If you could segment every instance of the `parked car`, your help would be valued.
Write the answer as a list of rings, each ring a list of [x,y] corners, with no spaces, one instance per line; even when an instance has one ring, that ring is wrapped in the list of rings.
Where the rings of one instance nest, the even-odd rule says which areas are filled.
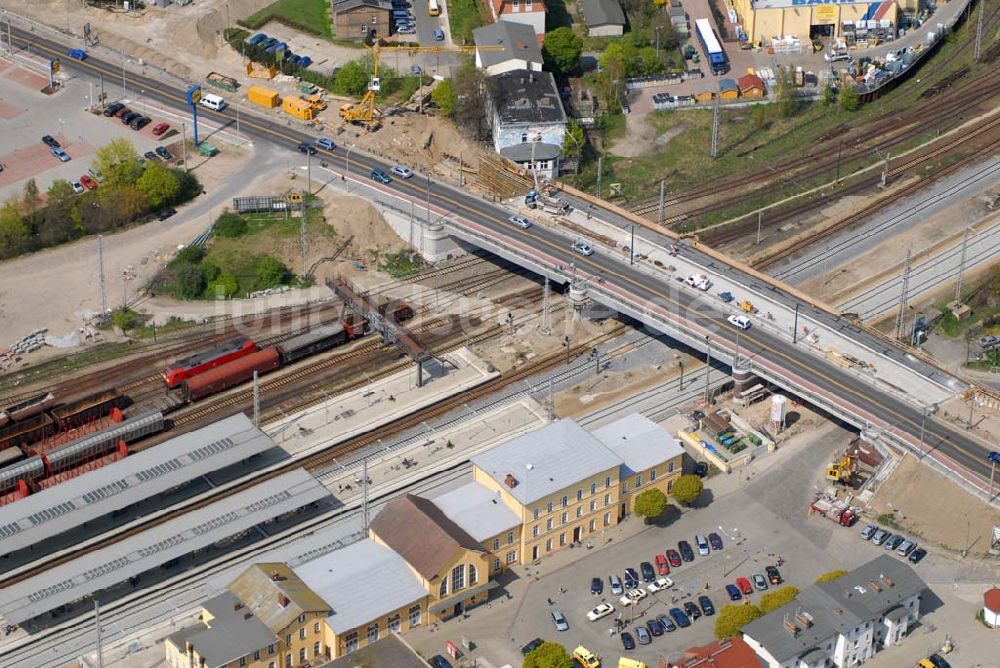
[[[699,554],[702,556],[706,556],[710,554],[710,549],[709,544],[706,538],[700,534],[696,534],[695,539]]]
[[[645,561],[640,563],[640,570],[642,574],[642,578],[644,582],[649,583],[653,582],[656,578],[656,573],[651,563]]]
[[[114,115],[115,117],[120,119],[128,113],[132,113],[131,110],[124,106],[122,106]]]
[[[137,118],[133,119],[129,125],[133,130],[138,131],[142,129],[151,122],[151,118],[144,116],[140,116]]]
[[[650,619],[646,624],[646,626],[652,636],[662,636],[664,632],[664,629],[656,619]]]
[[[331,151],[335,149],[335,144],[331,139],[323,137],[315,138],[314,144],[317,146],[326,150]]]
[[[773,585],[777,585],[781,584],[783,580],[777,567],[773,566],[767,566],[765,569],[769,582]]]
[[[874,544],[878,545],[882,545],[885,541],[891,537],[890,533],[882,529],[878,529],[872,536],[871,540]]]
[[[720,536],[717,533],[713,532],[708,535],[708,540],[712,549],[717,551],[723,549],[723,542]]]
[[[647,596],[647,592],[645,590],[638,588],[628,589],[619,599],[620,603],[625,606],[629,606],[640,601]]]
[[[44,144],[51,148],[58,148],[62,145],[50,135],[45,135],[40,139]]]
[[[135,119],[141,117],[141,114],[130,110],[119,118],[124,125],[128,125]]]
[[[67,162],[71,159],[69,155],[62,149],[57,147],[54,147],[50,149],[51,154],[62,162]]]
[[[686,615],[693,621],[698,619],[702,614],[700,610],[694,602],[688,601],[684,603],[683,608]]]
[[[673,584],[672,580],[668,577],[662,577],[647,585],[647,590],[652,593],[671,588]]]
[[[443,30],[440,28],[435,28],[433,31],[434,41],[444,41],[445,37]]]
[[[709,597],[705,595],[700,595],[698,599],[699,604],[704,615],[711,616],[715,614],[715,610],[714,605]]]
[[[886,540],[883,546],[886,550],[891,551],[895,550],[906,540],[904,536],[900,535],[893,535],[890,539]]]
[[[78,194],[84,192],[85,188],[79,181],[75,180],[70,180],[70,185],[74,192]]]
[[[926,556],[927,552],[924,548],[919,548],[910,553],[908,559],[911,563],[916,564],[918,563]]]
[[[160,136],[164,134],[170,127],[169,123],[161,122],[156,125],[152,130],[152,134],[155,136]]]
[[[877,531],[877,526],[874,524],[868,524],[860,531],[860,536],[863,540],[867,540],[871,539],[873,534]]]
[[[736,585],[739,589],[742,594],[747,596],[753,593],[753,589],[750,583],[747,579],[743,577],[736,578]]]
[[[430,665],[434,668],[452,668],[452,664],[445,658],[441,655],[433,655],[429,661]]]
[[[414,174],[412,170],[405,166],[396,164],[391,169],[392,173],[401,178],[406,179],[411,178]]]
[[[681,540],[678,544],[678,548],[682,558],[686,562],[692,562],[694,559],[694,553],[689,543],[685,540]]]
[[[627,567],[625,570],[625,587],[630,589],[631,588],[636,588],[639,584],[639,577],[637,572],[632,567]]]
[[[667,559],[664,554],[657,554],[655,557],[655,561],[657,570],[660,575],[669,575],[670,569]]]
[[[764,576],[758,573],[754,573],[751,577],[752,578],[754,587],[759,591],[768,589],[768,583]]]
[[[742,330],[748,330],[751,324],[748,317],[743,315],[730,315],[727,319],[729,323]]]
[[[729,597],[731,601],[738,601],[742,599],[742,596],[739,588],[732,584],[727,584],[725,588]]]
[[[662,614],[657,615],[656,619],[659,623],[665,632],[671,632],[676,631],[677,628],[673,620],[666,614],[660,613]]]
[[[314,155],[317,153],[317,149],[313,145],[308,142],[303,141],[298,144],[297,149],[301,153],[309,155]]]
[[[392,179],[382,170],[377,168],[370,171],[370,175],[372,179],[383,184],[390,184]]]
[[[609,580],[610,590],[613,595],[621,595],[623,592],[623,588],[621,579],[617,575],[613,574],[609,576]]]
[[[115,115],[126,106],[120,102],[116,102],[106,107],[103,111],[103,115],[106,117],[110,117]]]
[[[422,76],[423,72],[421,66],[414,63],[411,67],[411,74],[414,76]]]
[[[510,223],[522,229],[526,229],[530,228],[532,224],[531,221],[524,217],[519,215],[513,215],[508,218],[508,220]]]
[[[669,614],[676,623],[678,627],[685,628],[691,625],[690,619],[688,617],[680,608],[674,607],[669,610]]]
[[[708,473],[708,464],[705,462],[696,462],[693,471],[695,475],[702,478],[706,477]]]
[[[985,335],[980,337],[978,341],[980,347],[984,350],[990,350],[1000,345],[1000,335]]]
[[[399,34],[411,35],[416,33],[415,27],[410,26],[408,27],[401,27],[397,28],[395,32]]]
[[[160,146],[155,148],[156,155],[160,156],[163,160],[167,161],[172,160],[174,156],[172,154],[169,150],[164,147]]]
[[[650,644],[652,638],[649,632],[646,627],[642,625],[635,627],[635,632],[637,640],[640,645],[645,645]]]
[[[526,656],[539,647],[544,641],[540,638],[535,638],[528,643],[521,647],[521,651],[522,655]]]
[[[97,181],[87,174],[85,174],[80,177],[79,181],[87,190],[91,190],[96,189],[98,185]]]
[[[601,603],[587,613],[587,617],[589,621],[596,621],[613,613],[614,609],[613,605],[609,603]]]
[[[634,650],[636,645],[634,639],[630,633],[624,630],[620,635],[620,639],[625,650],[628,651]]]
[[[160,221],[164,221],[177,213],[176,208],[169,207],[159,211],[156,218]]]
[[[552,611],[551,616],[552,620],[557,631],[565,631],[569,629],[568,623],[565,617],[562,612],[558,611]]]
[[[143,154],[144,158],[149,161],[155,161],[159,160],[159,156],[155,152],[151,151],[148,151]]]
[[[930,655],[918,662],[918,668],[950,668],[950,664],[936,653]]]
[[[897,550],[897,554],[904,557],[908,556],[917,546],[917,542],[912,540],[906,540],[898,546]]]
[[[590,589],[591,594],[600,595],[603,591],[603,582],[600,578],[594,577],[596,578],[592,578]]]
[[[679,553],[673,549],[667,549],[665,554],[671,566],[676,568],[682,566],[682,560]]]

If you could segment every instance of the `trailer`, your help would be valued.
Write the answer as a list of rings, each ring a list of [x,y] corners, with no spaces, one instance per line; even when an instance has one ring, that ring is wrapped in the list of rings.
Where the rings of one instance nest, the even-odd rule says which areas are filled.
[[[702,18],[695,21],[696,33],[707,58],[709,66],[714,74],[723,74],[729,71],[729,65],[727,57],[720,44],[707,18]]]
[[[214,71],[206,75],[206,82],[210,85],[229,92],[236,92],[239,86],[239,82],[235,79]]]
[[[857,509],[853,508],[845,501],[825,495],[821,495],[810,504],[810,511],[820,514],[826,518],[843,526],[849,527],[854,525],[858,520]]]

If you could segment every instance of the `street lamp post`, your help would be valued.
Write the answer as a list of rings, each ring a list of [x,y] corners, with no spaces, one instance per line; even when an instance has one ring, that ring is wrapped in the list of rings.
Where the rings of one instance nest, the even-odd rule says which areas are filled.
[[[707,346],[706,361],[706,375],[705,388],[704,403],[707,411],[709,404],[709,389],[711,353],[711,343],[710,339],[707,335],[705,338]]]
[[[663,25],[658,25],[655,27],[656,33],[656,46],[655,51],[657,62],[659,57],[660,39],[660,30],[662,29]]]

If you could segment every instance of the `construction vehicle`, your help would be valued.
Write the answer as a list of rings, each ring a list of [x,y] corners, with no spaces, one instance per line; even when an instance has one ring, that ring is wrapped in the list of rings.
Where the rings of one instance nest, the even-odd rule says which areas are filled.
[[[252,78],[271,79],[275,77],[277,70],[273,65],[266,65],[259,63],[248,61],[246,65],[246,75]]]
[[[851,452],[845,451],[838,460],[830,462],[826,472],[826,479],[838,483],[850,486],[853,485],[857,471],[857,459]]]
[[[569,209],[569,205],[560,199],[532,189],[526,194],[524,202],[529,209],[536,209],[540,208],[544,211],[556,215],[563,215],[568,213]]]
[[[748,300],[743,300],[739,303],[740,309],[746,313],[752,314],[756,313],[758,309]]]
[[[322,99],[321,95],[317,94],[312,94],[305,100],[310,104],[315,113],[328,109],[328,105],[325,100]]]
[[[815,512],[820,514],[830,520],[847,527],[853,526],[857,521],[858,517],[858,513],[857,509],[851,507],[848,502],[836,498],[824,493],[820,493],[816,499],[810,505],[810,512]]]

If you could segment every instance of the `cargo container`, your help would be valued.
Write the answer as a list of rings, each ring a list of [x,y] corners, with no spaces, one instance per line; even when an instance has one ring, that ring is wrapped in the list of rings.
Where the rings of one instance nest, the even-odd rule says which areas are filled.
[[[276,348],[270,347],[223,365],[187,380],[183,384],[185,396],[188,400],[195,401],[201,398],[230,388],[250,380],[255,370],[262,375],[277,368],[281,365],[280,357]]]
[[[254,85],[247,88],[247,98],[249,102],[268,108],[275,108],[281,104],[281,99],[277,91],[272,90],[262,86]]]
[[[315,112],[312,104],[308,101],[296,96],[284,97],[283,108],[285,112],[293,116],[302,120],[313,120]]]

